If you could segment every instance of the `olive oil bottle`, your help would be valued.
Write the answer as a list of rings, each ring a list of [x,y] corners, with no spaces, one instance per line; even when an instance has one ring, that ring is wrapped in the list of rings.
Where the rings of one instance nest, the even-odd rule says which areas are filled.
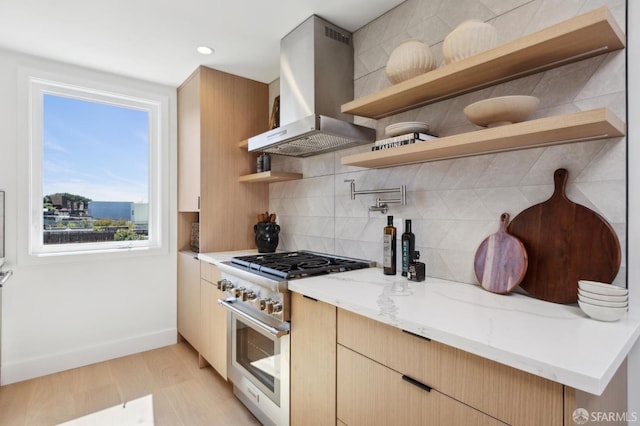
[[[402,276],[407,276],[410,262],[413,262],[415,254],[415,236],[412,232],[410,219],[405,219],[405,232],[401,235],[402,255]]]
[[[383,243],[383,271],[385,275],[396,275],[396,237],[397,233],[396,229],[393,225],[393,216],[388,216],[388,225],[384,228]]]

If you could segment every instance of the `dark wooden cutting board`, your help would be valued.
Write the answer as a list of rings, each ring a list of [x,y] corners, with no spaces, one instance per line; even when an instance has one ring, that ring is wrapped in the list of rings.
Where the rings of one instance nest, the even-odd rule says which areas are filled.
[[[557,169],[554,174],[555,189],[553,195],[546,201],[528,208],[514,218],[508,228],[509,232],[522,241],[528,253],[528,270],[520,286],[533,296],[543,300],[559,303],[573,303],[577,301],[578,280],[583,279],[611,283],[617,274],[621,259],[621,248],[615,232],[609,223],[597,213],[584,206],[574,203],[566,197],[565,190],[568,174],[567,169]]]
[[[475,255],[474,264],[475,275],[484,289],[499,294],[506,294],[518,285],[524,277],[527,269],[527,253],[522,242],[507,232],[507,227],[509,220],[509,213],[503,213],[500,218],[499,230],[485,239],[478,248]]]

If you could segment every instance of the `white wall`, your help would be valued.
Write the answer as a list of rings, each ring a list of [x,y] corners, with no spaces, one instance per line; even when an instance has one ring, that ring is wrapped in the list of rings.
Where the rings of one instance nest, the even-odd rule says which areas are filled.
[[[175,88],[152,84],[0,50],[0,137],[0,188],[6,191],[6,254],[8,266],[14,270],[14,276],[2,290],[2,349],[1,383],[5,384],[170,344],[176,342],[176,184],[177,180],[176,92]],[[65,70],[72,75],[95,75],[102,81],[147,91],[169,98],[169,185],[161,191],[167,201],[164,214],[170,222],[167,248],[159,254],[120,253],[110,256],[80,256],[65,260],[41,263],[27,261],[17,253],[24,253],[27,242],[19,240],[18,225],[27,213],[19,205],[25,194],[20,193],[26,174],[21,148],[26,143],[19,128],[18,67],[25,63]]]
[[[629,142],[628,155],[628,255],[628,285],[630,292],[630,312],[640,313],[640,169],[637,163],[640,158],[640,123],[637,119],[640,113],[640,1],[630,0],[628,4],[628,34],[627,56],[628,74],[628,118],[628,138]],[[640,362],[640,342],[637,342],[628,358],[628,409],[630,413],[637,413],[640,417]]]

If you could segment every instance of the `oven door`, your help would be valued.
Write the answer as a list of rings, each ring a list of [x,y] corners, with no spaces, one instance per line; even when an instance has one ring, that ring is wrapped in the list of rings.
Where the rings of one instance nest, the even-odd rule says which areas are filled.
[[[238,386],[247,380],[276,406],[281,408],[288,407],[289,365],[289,324],[259,313],[249,312],[236,304],[231,300],[219,300],[218,302],[229,310],[229,345],[230,353],[228,374],[233,383]],[[253,395],[254,391],[247,386],[248,396],[260,404],[260,395]]]

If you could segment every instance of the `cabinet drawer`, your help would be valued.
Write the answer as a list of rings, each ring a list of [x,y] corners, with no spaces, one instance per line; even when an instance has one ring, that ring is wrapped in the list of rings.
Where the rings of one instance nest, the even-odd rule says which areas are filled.
[[[340,421],[349,426],[366,425],[482,425],[502,425],[505,424],[433,389],[429,391],[405,376],[338,344],[337,377],[337,415]]]
[[[205,261],[201,261],[201,265],[200,270],[201,274],[201,278],[205,280],[215,284],[221,279],[221,275],[219,269],[213,264]]]
[[[404,332],[399,329],[338,308],[338,343],[354,350],[392,369],[407,375],[441,392],[510,424],[525,425],[563,425],[563,387],[559,384],[457,349]]]

